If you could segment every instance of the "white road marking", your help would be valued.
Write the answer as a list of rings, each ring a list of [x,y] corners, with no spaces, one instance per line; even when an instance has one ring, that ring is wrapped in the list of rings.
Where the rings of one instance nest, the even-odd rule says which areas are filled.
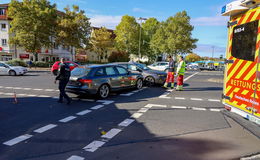
[[[15,87],[12,89],[16,89],[21,90],[23,88],[19,87]]]
[[[103,105],[97,105],[91,108],[93,110],[97,110],[105,106]]]
[[[190,98],[191,100],[198,101],[202,101],[204,99],[196,98]]]
[[[136,93],[140,91],[141,90],[136,90],[131,92]]]
[[[31,90],[33,88],[22,88],[25,90]]]
[[[136,119],[141,117],[143,114],[144,113],[134,113],[131,117]]]
[[[34,130],[34,132],[38,133],[42,133],[58,126],[54,124],[50,124],[48,125],[47,125],[38,129]]]
[[[0,88],[3,88],[3,86],[0,86]]]
[[[0,92],[0,94],[5,94],[2,92]]]
[[[84,160],[85,158],[78,156],[72,155],[74,156],[72,156],[66,160]]]
[[[215,102],[220,102],[220,100],[216,99],[208,99],[208,101]]]
[[[220,112],[222,110],[218,109],[210,109],[210,111],[216,112]]]
[[[93,142],[89,144],[83,148],[84,150],[90,152],[94,152],[99,148],[105,144],[105,142],[101,141],[93,141]]]
[[[173,90],[175,89],[169,89],[166,91],[171,92],[175,91]]]
[[[59,99],[59,97],[51,97],[54,99]]]
[[[112,138],[118,134],[118,133],[122,131],[123,130],[119,129],[114,128],[112,129],[106,133],[107,134],[100,136],[103,138],[111,139]]]
[[[54,89],[46,89],[44,90],[49,92],[56,91]]]
[[[159,97],[159,98],[170,99],[172,97],[166,97],[171,93],[165,93],[160,96]]]
[[[175,99],[180,100],[185,100],[187,98],[181,97],[175,97]]]
[[[13,93],[5,93],[2,95],[12,96],[15,94]]]
[[[130,96],[134,94],[135,93],[129,92],[131,93],[124,94],[120,94],[120,96]]]
[[[93,111],[90,110],[85,110],[77,113],[76,114],[81,116],[89,113]]]
[[[21,136],[20,136],[8,141],[7,141],[2,144],[6,145],[11,146],[26,140],[32,137],[32,135],[26,134]]]
[[[14,87],[4,87],[7,89],[12,89]]]
[[[44,95],[40,95],[37,97],[46,98],[50,98],[51,96]]]
[[[42,91],[44,89],[34,89],[32,90],[38,91]]]
[[[164,107],[162,108],[168,107],[166,105],[162,105],[154,104],[147,104],[147,105],[143,107],[147,108],[158,107]]]
[[[138,111],[136,112],[139,112],[144,113],[148,111],[150,109],[148,108],[142,108]]]
[[[177,109],[187,109],[189,107],[183,106],[173,106],[170,108]]]
[[[29,94],[26,96],[31,97],[36,97],[38,95],[31,95]]]
[[[206,111],[206,108],[202,108],[192,107],[192,111],[193,110]]]
[[[26,96],[26,94],[17,94],[17,96]]]
[[[68,122],[78,117],[73,116],[70,116],[68,117],[67,117],[63,119],[59,120],[59,122],[67,123]]]
[[[97,102],[103,103],[104,105],[108,105],[114,103],[114,101],[106,100],[98,100]]]
[[[200,72],[197,72],[188,77],[184,79],[184,82],[188,80],[199,73]]]
[[[125,127],[129,126],[129,125],[135,121],[134,119],[125,119],[125,120],[121,122],[118,126]]]
[[[80,99],[80,101],[81,101],[94,102],[96,100],[90,99]]]

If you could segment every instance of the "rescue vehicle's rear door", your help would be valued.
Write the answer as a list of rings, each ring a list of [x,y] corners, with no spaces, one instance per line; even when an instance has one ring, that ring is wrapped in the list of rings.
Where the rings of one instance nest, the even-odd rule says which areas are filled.
[[[256,11],[249,12],[244,15],[233,20],[233,21],[237,21],[236,25],[231,26],[229,32],[229,37],[227,59],[228,64],[226,66],[227,71],[225,77],[224,94],[225,98],[224,102],[229,105],[244,111],[251,114],[254,104],[258,104],[255,98],[254,99],[256,88],[255,84],[257,63],[256,59],[258,54],[259,46],[257,42],[259,41],[258,34],[258,29],[259,23],[257,19]]]

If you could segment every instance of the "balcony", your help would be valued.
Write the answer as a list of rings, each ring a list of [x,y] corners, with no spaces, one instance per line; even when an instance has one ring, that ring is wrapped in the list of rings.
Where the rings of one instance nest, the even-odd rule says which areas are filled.
[[[7,15],[0,15],[0,20],[7,20]]]

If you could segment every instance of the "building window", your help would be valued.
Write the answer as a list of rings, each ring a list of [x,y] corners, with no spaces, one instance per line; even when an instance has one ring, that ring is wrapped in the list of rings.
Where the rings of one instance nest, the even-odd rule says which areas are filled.
[[[58,49],[58,44],[54,42],[53,45],[54,49]]]
[[[6,15],[5,10],[6,9],[0,9],[0,15]]]
[[[2,46],[6,46],[7,44],[7,40],[6,39],[2,39]]]
[[[6,25],[7,24],[3,23],[1,25],[1,30],[6,30]]]

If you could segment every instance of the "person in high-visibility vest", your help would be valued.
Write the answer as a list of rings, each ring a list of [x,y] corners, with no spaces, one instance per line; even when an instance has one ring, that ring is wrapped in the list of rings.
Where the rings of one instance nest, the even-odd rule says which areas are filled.
[[[164,84],[164,87],[167,88],[169,83],[171,83],[171,88],[174,88],[174,61],[172,57],[170,56],[168,57],[169,63],[168,71],[166,81]]]
[[[177,85],[176,90],[178,91],[182,91],[183,89],[183,79],[184,77],[186,64],[184,60],[183,56],[179,56],[179,60],[177,70],[176,72],[177,76]]]

